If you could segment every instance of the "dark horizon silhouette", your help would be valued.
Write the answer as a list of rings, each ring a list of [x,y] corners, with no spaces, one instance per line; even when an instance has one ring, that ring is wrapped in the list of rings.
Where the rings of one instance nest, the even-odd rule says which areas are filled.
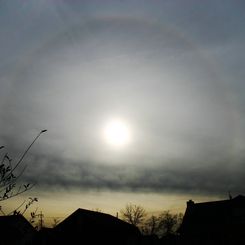
[[[87,241],[90,244],[102,244],[139,245],[155,244],[178,245],[192,245],[196,244],[213,245],[218,244],[222,245],[241,244],[245,241],[244,229],[245,209],[245,196],[239,195],[239,196],[225,200],[200,203],[196,203],[191,200],[187,201],[187,206],[182,223],[175,233],[167,233],[159,237],[155,234],[145,234],[137,227],[118,218],[108,214],[79,208],[53,228],[43,228],[38,231],[21,215],[0,216],[0,228],[1,232],[0,244],[9,245],[19,244],[32,245],[65,244],[82,244]]]

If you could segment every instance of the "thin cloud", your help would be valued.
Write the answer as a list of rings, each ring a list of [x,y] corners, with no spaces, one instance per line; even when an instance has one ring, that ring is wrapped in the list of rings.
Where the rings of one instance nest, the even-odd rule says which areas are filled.
[[[227,193],[227,191],[244,192],[244,147],[245,143],[244,126],[245,117],[244,106],[244,50],[243,46],[245,34],[244,27],[244,1],[207,1],[203,4],[187,1],[183,4],[178,1],[165,1],[153,4],[149,1],[107,1],[103,2],[79,1],[72,3],[66,1],[53,2],[42,0],[27,6],[22,3],[2,1],[0,11],[0,51],[1,55],[0,68],[0,144],[6,147],[0,151],[8,151],[13,159],[17,159],[35,136],[43,127],[49,130],[34,146],[24,162],[29,166],[23,177],[26,181],[38,183],[38,188],[80,188],[86,190],[102,189],[159,192],[171,191],[176,192]],[[132,144],[117,152],[107,147],[101,136],[101,127],[106,120],[114,115],[121,116],[127,120],[132,128],[133,137]]]

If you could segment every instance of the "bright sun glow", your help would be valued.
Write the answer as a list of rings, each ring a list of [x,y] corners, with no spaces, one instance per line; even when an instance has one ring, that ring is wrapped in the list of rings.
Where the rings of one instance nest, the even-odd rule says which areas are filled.
[[[128,144],[130,139],[130,133],[127,124],[120,120],[112,120],[106,124],[104,131],[104,135],[107,142],[108,143],[113,146],[122,146]]]

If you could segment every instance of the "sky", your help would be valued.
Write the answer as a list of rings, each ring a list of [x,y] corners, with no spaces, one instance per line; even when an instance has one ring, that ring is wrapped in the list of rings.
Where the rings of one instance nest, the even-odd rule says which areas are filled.
[[[244,42],[245,38],[245,1],[211,0],[202,1],[186,0],[116,0],[112,1],[86,0],[35,0],[0,0],[0,145],[6,146],[0,153],[7,152],[16,161],[40,131],[44,129],[49,130],[40,136],[24,160],[27,168],[21,180],[36,184],[32,191],[4,205],[11,207],[30,195],[39,197],[38,207],[51,217],[63,217],[78,208],[97,209],[114,214],[128,203],[140,204],[152,213],[168,209],[172,211],[184,211],[187,200],[204,201],[228,198],[228,191],[233,195],[244,194],[245,178],[245,95],[244,70],[245,56]],[[121,144],[110,143],[105,133],[106,126],[116,120],[123,124],[128,134],[128,141]]]

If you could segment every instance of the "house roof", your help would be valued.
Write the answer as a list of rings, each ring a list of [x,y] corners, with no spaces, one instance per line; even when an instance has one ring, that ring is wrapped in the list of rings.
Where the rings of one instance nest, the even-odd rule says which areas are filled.
[[[54,228],[54,232],[56,239],[55,244],[68,242],[70,243],[80,241],[78,242],[82,242],[85,240],[90,242],[90,244],[116,244],[120,245],[124,244],[133,243],[134,244],[136,240],[140,239],[141,234],[138,229],[138,228],[111,215],[99,212],[92,211],[84,209],[78,209],[68,217],[64,221],[60,223]]]
[[[31,239],[36,233],[36,231],[32,225],[21,215],[13,215],[9,216],[0,216],[0,222],[1,240],[2,244],[23,244],[21,243],[27,240],[25,239]]]
[[[179,230],[180,233],[185,233],[191,230],[192,232],[198,229],[202,229],[203,230],[207,228],[211,230],[213,226],[214,228],[221,227],[220,224],[224,225],[230,223],[230,219],[232,214],[234,214],[234,210],[244,209],[244,216],[245,214],[245,196],[240,195],[232,199],[223,200],[199,203],[195,203],[191,200],[187,202],[187,206],[185,214],[183,220],[182,224]]]
[[[7,230],[11,228],[13,230],[18,230],[18,232],[35,231],[36,231],[32,225],[21,215],[13,215],[9,216],[0,216],[0,225],[1,233],[3,230]]]
[[[101,233],[111,232],[118,233],[125,233],[138,234],[140,233],[138,229],[134,226],[111,215],[105,213],[88,210],[79,208],[68,217],[62,222],[55,227],[56,230],[72,230],[70,229],[76,230],[89,232],[91,229],[94,233],[96,229],[98,231]]]

